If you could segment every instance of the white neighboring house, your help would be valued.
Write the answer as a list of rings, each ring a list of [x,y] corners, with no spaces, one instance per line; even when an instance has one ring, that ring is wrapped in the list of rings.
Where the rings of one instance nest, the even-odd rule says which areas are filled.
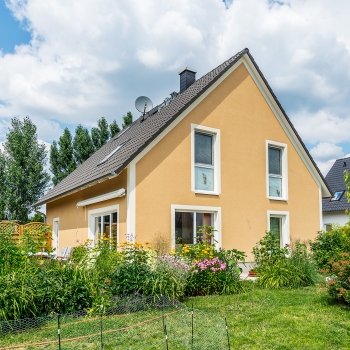
[[[326,176],[325,179],[333,193],[333,197],[331,199],[327,198],[322,200],[323,222],[323,226],[324,230],[330,230],[332,224],[345,225],[349,220],[349,216],[345,212],[346,209],[350,209],[350,204],[347,199],[346,192],[346,186],[344,180],[344,171],[346,170],[350,172],[350,157],[337,159]]]

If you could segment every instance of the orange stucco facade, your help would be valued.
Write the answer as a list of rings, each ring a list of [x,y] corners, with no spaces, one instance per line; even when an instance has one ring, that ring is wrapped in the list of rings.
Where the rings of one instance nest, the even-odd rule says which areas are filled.
[[[246,68],[242,63],[157,143],[135,163],[134,211],[128,211],[128,193],[131,189],[127,187],[130,168],[125,169],[119,176],[62,198],[47,204],[47,221],[52,225],[54,218],[60,217],[59,246],[75,246],[88,238],[88,215],[83,207],[76,208],[77,202],[122,188],[126,189],[127,196],[93,204],[86,207],[87,211],[119,203],[119,240],[124,240],[127,232],[127,222],[133,219],[138,242],[151,241],[153,234],[161,234],[170,238],[172,234],[172,205],[211,207],[220,208],[221,241],[220,245],[224,248],[234,248],[247,252],[248,260],[252,260],[251,251],[256,242],[263,236],[268,227],[268,211],[279,211],[288,212],[290,238],[306,240],[314,238],[320,227],[320,188],[306,166]],[[192,124],[213,128],[220,130],[220,175],[221,191],[216,195],[195,193],[191,187],[191,173],[193,165],[191,161],[191,136]],[[288,192],[288,200],[272,200],[267,197],[267,168],[266,140],[287,144]]]

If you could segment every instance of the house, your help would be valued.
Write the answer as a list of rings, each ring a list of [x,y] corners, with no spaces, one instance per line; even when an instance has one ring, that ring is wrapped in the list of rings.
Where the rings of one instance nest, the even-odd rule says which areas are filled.
[[[234,248],[247,252],[250,261],[252,248],[268,229],[274,230],[279,237],[282,246],[289,243],[292,238],[312,239],[322,227],[322,197],[331,197],[331,192],[318,168],[250,53],[248,49],[244,49],[196,81],[195,71],[187,68],[180,72],[180,93],[176,93],[118,134],[67,177],[40,199],[37,205],[47,204],[47,222],[53,225],[53,247],[73,246],[90,239],[94,241],[103,233],[120,242],[136,234],[138,242],[151,241],[155,234],[169,238],[173,247],[178,242],[193,244],[199,225],[210,225],[215,227],[215,240],[218,247]]]
[[[349,217],[345,212],[346,209],[350,209],[350,205],[347,200],[346,191],[347,189],[344,180],[344,170],[350,172],[350,157],[337,159],[327,174],[325,179],[333,194],[332,198],[323,199],[322,203],[323,217],[323,230],[330,230],[333,223],[334,224],[345,225],[349,221]]]

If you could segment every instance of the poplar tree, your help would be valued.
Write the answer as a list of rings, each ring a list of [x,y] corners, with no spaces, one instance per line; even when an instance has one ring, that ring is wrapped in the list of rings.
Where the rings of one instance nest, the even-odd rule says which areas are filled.
[[[97,128],[95,127],[91,129],[91,135],[94,146],[96,151],[99,149],[109,140],[110,136],[110,132],[108,127],[108,123],[104,117],[102,117],[98,122],[98,126]]]
[[[38,142],[36,131],[36,127],[27,116],[22,121],[17,118],[13,118],[4,144],[5,172],[5,177],[6,189],[5,193],[7,218],[10,220],[19,220],[23,223],[28,222],[28,216],[34,210],[34,205],[44,193],[49,183],[50,179],[49,175],[45,170],[47,152],[44,145]]]
[[[122,128],[125,129],[128,125],[132,124],[133,120],[133,116],[131,112],[129,112],[131,111],[127,112],[127,114],[123,116],[123,121]]]
[[[86,160],[94,153],[95,149],[91,138],[87,129],[80,124],[81,125],[78,125],[75,131],[75,135],[73,141],[73,152],[75,160],[77,164],[77,165],[81,164]]]
[[[116,121],[115,120],[109,125],[110,131],[110,137],[112,138],[121,131],[121,130]]]

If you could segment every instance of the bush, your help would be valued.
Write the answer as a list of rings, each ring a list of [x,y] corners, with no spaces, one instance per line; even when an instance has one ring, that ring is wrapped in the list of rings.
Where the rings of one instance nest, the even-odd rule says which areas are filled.
[[[252,250],[258,265],[256,269],[259,275],[257,282],[261,287],[274,289],[279,288],[296,288],[313,285],[319,280],[319,275],[316,267],[308,254],[306,245],[296,242],[292,248],[288,247],[280,248],[279,242],[271,232],[267,232],[265,236],[257,244]]]
[[[324,231],[320,231],[318,235],[314,241],[310,241],[310,245],[313,257],[319,269],[325,270],[330,268],[330,260],[336,261],[341,259],[341,254],[345,252],[350,252],[350,224],[343,226],[333,226],[331,232]]]
[[[330,267],[328,270],[322,271],[331,276],[328,282],[328,291],[330,295],[349,304],[350,304],[350,254],[346,252],[340,254],[340,258],[337,262],[331,259],[329,263]]]
[[[148,279],[146,293],[150,295],[158,295],[160,294],[169,296],[176,299],[181,298],[184,294],[191,268],[188,264],[182,261],[179,257],[167,254],[167,255],[158,256],[154,264],[152,264],[152,271]]]

